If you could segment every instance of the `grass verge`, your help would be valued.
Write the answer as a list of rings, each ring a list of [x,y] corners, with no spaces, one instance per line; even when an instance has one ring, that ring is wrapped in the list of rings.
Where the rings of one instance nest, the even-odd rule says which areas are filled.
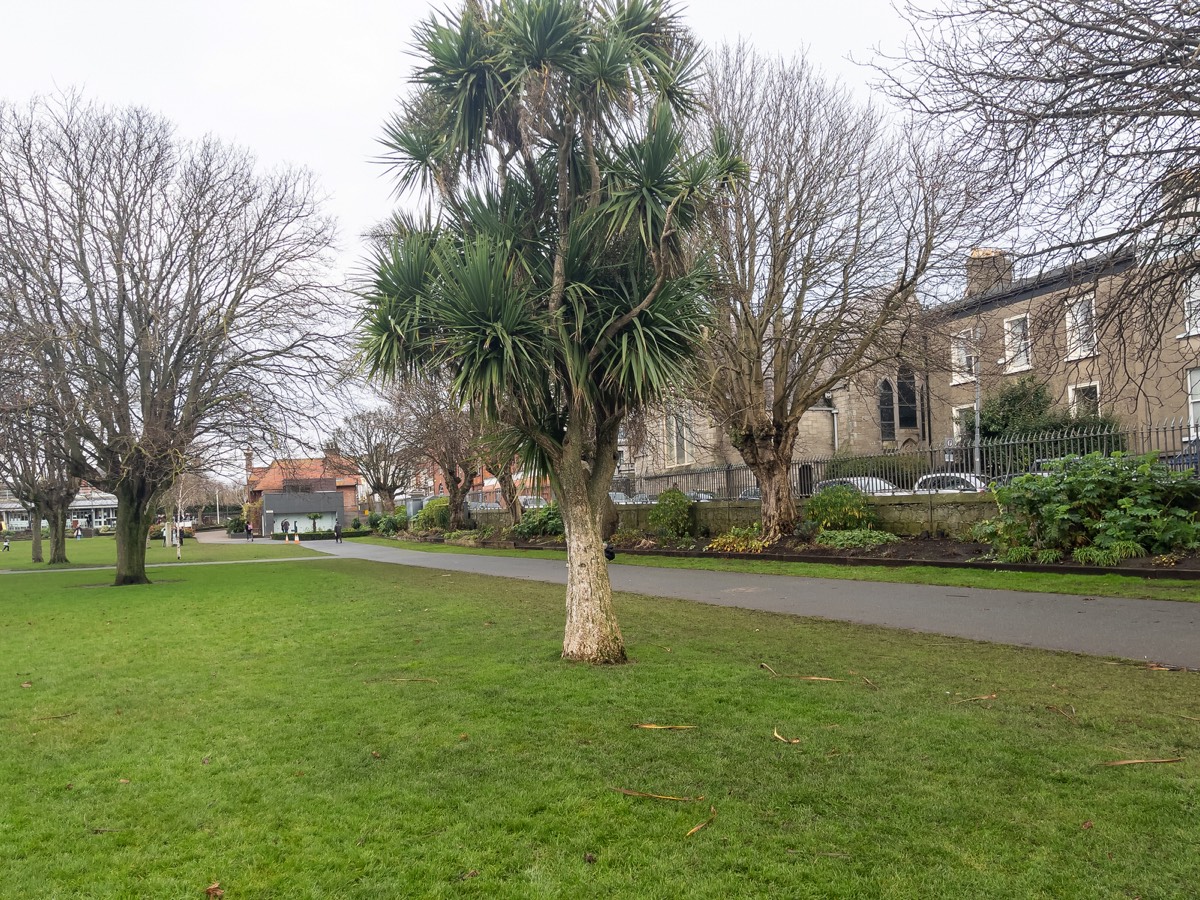
[[[146,557],[147,564],[165,564],[274,559],[319,555],[314,551],[281,542],[258,540],[251,542],[219,543],[202,543],[187,538],[182,548],[182,560],[176,560],[175,548],[162,546],[161,540],[149,542]],[[51,570],[101,566],[116,566],[116,550],[115,539],[109,535],[67,541],[68,563],[51,566],[44,563],[33,563],[30,558],[30,542],[13,542],[11,551],[0,555],[0,571]],[[48,559],[49,551],[48,542],[43,542],[43,553]]]
[[[1087,575],[951,569],[917,565],[898,568],[865,565],[856,566],[760,560],[684,557],[646,556],[618,553],[618,564],[625,565],[736,572],[844,580],[968,587],[1091,596],[1200,602],[1200,583],[1192,581],[1147,578],[1125,575]],[[455,545],[398,541],[372,536],[359,541],[412,550],[430,552],[565,559],[565,550],[511,550],[463,547]]]
[[[610,669],[561,663],[562,588],[341,559],[310,564],[177,568],[170,583],[116,589],[81,571],[7,580],[0,604],[0,846],[6,895],[16,897],[196,897],[217,881],[228,898],[533,897],[1190,897],[1200,877],[1195,824],[1200,753],[1199,677],[1080,657],[643,597],[616,598],[633,664]],[[1108,767],[1105,761],[1177,758],[1183,762]],[[613,788],[702,800],[669,801],[623,795]],[[639,722],[697,726],[679,731],[636,729]]]

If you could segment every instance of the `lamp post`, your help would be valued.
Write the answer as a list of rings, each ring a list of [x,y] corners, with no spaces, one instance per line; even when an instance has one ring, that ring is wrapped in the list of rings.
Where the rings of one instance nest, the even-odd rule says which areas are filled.
[[[981,476],[981,391],[980,374],[978,370],[978,354],[976,360],[975,385],[974,412],[973,470],[976,476]]]

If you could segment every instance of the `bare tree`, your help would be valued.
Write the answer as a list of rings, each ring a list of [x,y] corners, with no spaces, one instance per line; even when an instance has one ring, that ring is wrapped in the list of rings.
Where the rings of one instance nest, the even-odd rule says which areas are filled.
[[[310,176],[288,168],[260,175],[250,154],[210,138],[189,145],[178,140],[168,122],[140,108],[107,109],[68,97],[52,102],[37,99],[26,107],[0,106],[0,294],[10,321],[21,321],[40,361],[36,382],[69,440],[65,449],[71,473],[117,496],[117,584],[146,583],[145,548],[152,512],[176,478],[193,460],[210,458],[248,432],[260,434],[301,418],[314,406],[316,376],[327,369],[330,351],[329,292],[321,277],[332,236],[332,224],[320,214]]]
[[[911,3],[905,11],[911,34],[898,56],[883,56],[878,64],[888,90],[915,110],[931,117],[963,153],[981,185],[989,186],[994,209],[1006,215],[1010,229],[1005,237],[1032,272],[1063,264],[1073,266],[1090,259],[1136,260],[1135,266],[1123,276],[1118,301],[1097,307],[1097,326],[1125,344],[1135,357],[1156,352],[1169,328],[1177,328],[1179,304],[1163,301],[1181,295],[1184,283],[1200,273],[1200,17],[1191,0],[958,0],[949,4]]]
[[[707,79],[707,140],[725,138],[750,166],[750,177],[726,203],[709,207],[706,223],[717,269],[712,327],[698,367],[710,409],[761,485],[763,531],[771,538],[790,531],[796,514],[789,474],[802,415],[832,389],[870,367],[896,359],[934,262],[949,249],[946,239],[968,199],[934,148],[922,146],[917,135],[899,140],[877,111],[857,105],[845,89],[829,84],[801,58],[790,62],[760,57],[746,46],[726,47],[712,60]]]
[[[26,511],[30,523],[32,562],[43,562],[41,523],[44,517],[50,525],[50,564],[67,563],[66,534],[70,503],[75,499],[81,483],[69,474],[62,451],[62,431],[48,420],[45,409],[27,398],[21,390],[13,385],[7,385],[0,393],[5,399],[0,404],[0,483],[9,490]],[[11,380],[0,377],[0,386]]]
[[[518,490],[514,476],[514,467],[519,464],[518,447],[521,439],[511,429],[498,423],[492,422],[483,424],[479,444],[480,459],[483,465],[496,479],[501,497],[514,525],[520,523],[524,511],[519,499]]]
[[[334,434],[333,441],[339,456],[345,459],[353,471],[346,473],[360,475],[370,491],[379,496],[385,513],[395,512],[395,492],[412,485],[415,465],[419,456],[412,445],[412,428],[394,407],[386,407],[356,412],[346,418]]]
[[[451,530],[464,529],[468,517],[465,505],[469,490],[480,471],[480,428],[477,420],[453,401],[450,387],[443,377],[431,375],[423,378],[410,378],[396,384],[392,397],[392,403],[410,430],[412,446],[440,471],[444,478],[449,502]]]

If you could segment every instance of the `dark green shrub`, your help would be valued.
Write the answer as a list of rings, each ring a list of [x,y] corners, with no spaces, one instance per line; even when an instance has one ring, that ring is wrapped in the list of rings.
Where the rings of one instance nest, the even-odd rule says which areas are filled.
[[[360,518],[354,518],[351,523],[350,528],[353,530],[359,530],[363,527]]]
[[[537,536],[555,536],[564,534],[564,527],[560,509],[557,503],[551,503],[546,506],[525,510],[519,523],[513,526],[512,531],[521,537],[526,538]]]
[[[1051,461],[1043,472],[1018,477],[996,491],[1000,515],[975,529],[976,536],[991,543],[1000,558],[1017,563],[1050,557],[1048,551],[1071,556],[1078,562],[1095,565],[1114,565],[1124,558],[1200,548],[1200,525],[1197,521],[1197,510],[1200,506],[1200,483],[1185,473],[1173,472],[1153,455],[1132,457],[1117,453],[1107,456],[1096,453],[1081,458]]]
[[[417,531],[429,531],[435,529],[445,530],[449,528],[450,520],[449,498],[445,497],[430,499],[412,519],[412,528]]]
[[[367,520],[368,526],[372,531],[378,531],[383,517],[381,513],[373,511],[368,514]]]
[[[227,521],[225,529],[228,535],[233,536],[244,535],[245,531],[245,519],[239,515]]]
[[[683,492],[676,488],[670,488],[660,494],[653,509],[649,512],[648,521],[651,528],[656,534],[666,538],[682,538],[690,535],[692,531],[692,502]]]
[[[875,525],[875,515],[865,496],[859,491],[847,485],[833,485],[818,492],[807,501],[804,508],[805,517],[821,529],[837,531],[868,529]]]

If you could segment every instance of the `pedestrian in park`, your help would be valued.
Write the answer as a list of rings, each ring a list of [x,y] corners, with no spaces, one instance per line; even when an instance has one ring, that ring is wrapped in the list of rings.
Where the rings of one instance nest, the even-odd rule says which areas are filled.
[[[2,552],[9,552],[11,548],[8,536],[6,533],[3,539]]]
[[[76,525],[74,536],[77,541],[82,539],[82,530],[80,526]]]
[[[251,522],[247,521],[245,525],[245,530],[246,540],[252,542],[253,540],[253,527]]]
[[[334,533],[335,543],[342,543],[342,528],[339,520],[335,521],[334,530],[333,528]]]

